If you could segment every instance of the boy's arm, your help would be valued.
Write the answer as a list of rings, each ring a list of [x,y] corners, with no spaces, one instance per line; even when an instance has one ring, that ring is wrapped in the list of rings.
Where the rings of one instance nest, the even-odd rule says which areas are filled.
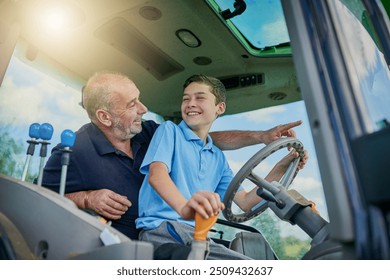
[[[149,167],[149,182],[151,185],[159,194],[182,218],[187,220],[194,219],[195,213],[196,211],[203,217],[207,219],[209,216],[213,216],[221,211],[224,207],[219,198],[218,194],[210,192],[202,191],[195,194],[188,200],[182,195],[169,175],[167,166],[161,162],[152,162]]]
[[[209,133],[213,140],[214,144],[222,150],[230,150],[237,149],[248,146],[263,143],[268,144],[284,136],[289,137],[296,137],[295,131],[291,128],[301,125],[302,121],[297,121],[277,126],[269,130],[265,131],[241,131],[239,130],[212,132]]]
[[[299,156],[295,150],[293,150],[278,162],[272,169],[264,179],[269,182],[279,181],[285,173],[290,164],[293,160]],[[237,192],[234,198],[235,203],[244,211],[247,211],[259,203],[263,199],[256,194],[257,186],[248,192],[244,190]],[[302,169],[306,163],[308,158],[307,152],[305,149],[305,155],[297,168]]]

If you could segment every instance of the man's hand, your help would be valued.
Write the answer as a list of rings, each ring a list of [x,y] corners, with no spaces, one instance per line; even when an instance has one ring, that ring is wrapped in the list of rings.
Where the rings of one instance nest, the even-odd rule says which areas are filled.
[[[295,132],[292,128],[293,128],[302,124],[302,120],[298,120],[300,121],[297,121],[281,125],[279,125],[269,130],[265,131],[264,130],[264,135],[262,137],[262,141],[264,144],[268,144],[282,137],[282,136],[291,137],[296,137],[296,133]]]
[[[109,219],[116,220],[121,218],[121,217],[128,209],[132,204],[126,197],[118,194],[110,190],[106,189],[98,190],[89,191],[87,199],[88,208],[93,210],[99,214]]]
[[[187,220],[194,219],[196,211],[205,219],[207,219],[211,216],[217,215],[225,208],[224,204],[220,200],[219,194],[206,191],[199,191],[192,196],[180,210],[179,213],[182,218]]]

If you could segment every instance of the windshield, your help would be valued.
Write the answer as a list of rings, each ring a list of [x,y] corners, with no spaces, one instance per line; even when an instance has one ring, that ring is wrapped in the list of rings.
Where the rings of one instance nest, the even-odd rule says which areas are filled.
[[[267,53],[281,54],[283,48],[284,48],[283,53],[287,53],[291,54],[290,41],[286,24],[280,0],[273,1],[265,0],[251,0],[245,1],[246,5],[245,11],[240,15],[235,16],[229,20],[233,25],[231,28],[233,32],[239,32],[249,44],[250,47]],[[219,7],[220,11],[224,11],[228,9],[233,13],[235,0],[214,0]]]

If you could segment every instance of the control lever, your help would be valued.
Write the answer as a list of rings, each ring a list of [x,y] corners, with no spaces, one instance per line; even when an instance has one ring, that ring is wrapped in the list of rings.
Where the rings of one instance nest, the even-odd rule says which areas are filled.
[[[60,185],[59,194],[64,197],[65,192],[65,188],[67,173],[67,169],[69,164],[70,158],[70,153],[72,152],[71,148],[73,147],[75,140],[76,136],[74,132],[68,129],[65,129],[61,134],[61,144],[63,148],[61,149],[62,153],[61,162],[62,166],[61,173]]]
[[[35,150],[35,146],[39,143],[37,139],[39,139],[39,132],[40,124],[36,123],[34,123],[30,125],[29,130],[29,134],[30,140],[27,140],[27,144],[28,142],[29,144],[27,151],[27,154],[25,163],[21,179],[23,181],[25,181],[29,167],[31,158],[33,155]]]
[[[207,218],[209,219],[205,219],[199,214],[195,212],[195,222],[194,239],[191,245],[191,251],[187,259],[190,260],[202,260],[206,259],[209,253],[209,242],[207,239],[207,235],[209,231],[217,221],[218,217],[217,215]]]
[[[43,140],[39,143],[41,144],[40,155],[40,162],[38,179],[37,183],[40,187],[42,185],[43,169],[44,169],[45,159],[47,155],[47,146],[51,143],[47,142],[52,138],[53,132],[53,126],[49,123],[44,123],[40,126],[39,131],[39,137]]]
[[[258,189],[256,190],[256,194],[260,197],[268,201],[274,202],[278,208],[282,209],[285,205],[285,203],[281,200],[276,199],[276,198],[273,194],[262,187],[258,186]]]

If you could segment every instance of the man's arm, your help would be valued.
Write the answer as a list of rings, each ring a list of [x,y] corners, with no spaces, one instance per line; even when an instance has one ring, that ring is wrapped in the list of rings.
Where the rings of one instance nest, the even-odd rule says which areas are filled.
[[[289,137],[296,137],[295,130],[291,129],[302,124],[302,121],[298,121],[289,123],[277,126],[269,130],[263,131],[244,131],[238,130],[226,131],[210,132],[210,136],[212,137],[214,144],[222,150],[230,150],[237,149],[248,146],[263,143],[268,144],[284,136]]]

